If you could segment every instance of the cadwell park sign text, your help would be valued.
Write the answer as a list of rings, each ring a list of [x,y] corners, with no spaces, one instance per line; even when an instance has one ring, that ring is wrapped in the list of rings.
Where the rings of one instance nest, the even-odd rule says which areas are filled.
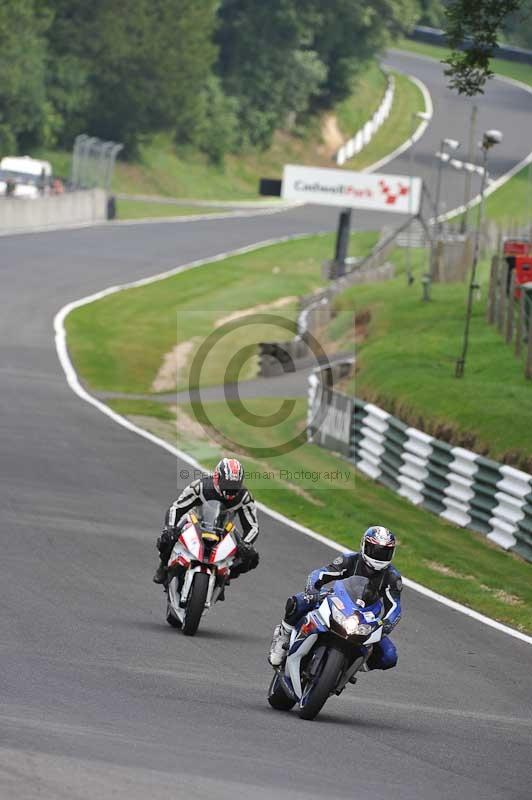
[[[281,196],[287,200],[318,204],[357,208],[373,211],[383,211],[414,215],[419,212],[422,190],[422,180],[416,177],[375,173],[353,172],[344,170],[285,165],[283,173]]]

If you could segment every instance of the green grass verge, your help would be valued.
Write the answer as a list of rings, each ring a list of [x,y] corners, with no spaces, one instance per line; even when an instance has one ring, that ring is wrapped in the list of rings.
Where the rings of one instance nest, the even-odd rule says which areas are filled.
[[[305,444],[286,454],[259,459],[246,455],[246,448],[232,448],[229,442],[246,442],[248,447],[268,447],[287,440],[304,428],[306,402],[298,399],[290,418],[273,427],[255,427],[240,419],[224,404],[210,403],[205,406],[213,426],[213,431],[197,429],[190,406],[179,407],[177,428],[174,414],[140,401],[114,400],[110,404],[114,409],[195,457],[207,467],[212,468],[222,453],[237,452],[244,456],[250,489],[261,501],[292,519],[356,550],[360,532],[375,522],[389,526],[397,533],[400,543],[396,560],[397,566],[406,576],[476,610],[526,631],[532,631],[532,585],[529,565],[512,555],[494,547],[481,536],[455,527],[419,509],[356,472],[348,462],[314,445]],[[254,414],[265,416],[272,414],[279,407],[280,399],[257,399],[244,404]],[[219,444],[215,440],[221,436],[227,440]]]
[[[156,283],[114,294],[79,309],[68,316],[66,323],[70,350],[83,380],[97,390],[148,392],[165,356],[178,344],[193,340],[199,342],[215,328],[215,324],[233,312],[274,303],[281,298],[292,297],[294,301],[280,307],[270,306],[267,313],[294,320],[296,313],[296,298],[322,285],[321,264],[333,254],[334,236],[328,235],[291,241],[202,266]],[[207,359],[202,379],[205,385],[222,383],[230,356],[242,344],[291,338],[291,332],[269,325],[243,326],[224,338]],[[351,236],[351,250],[354,255],[368,253],[376,240],[375,233],[362,233]],[[240,377],[251,377],[256,366],[251,358]],[[189,364],[197,347],[197,343],[187,356]]]
[[[490,68],[495,74],[521,81],[532,86],[532,65],[517,63],[498,58],[495,58],[490,60]],[[447,48],[416,41],[409,39],[403,39],[394,46],[398,49],[433,58],[440,61],[450,55],[451,50]]]
[[[485,216],[496,221],[502,225],[511,228],[517,225],[530,225],[532,217],[532,185],[529,166],[521,170],[505,184],[488,197],[485,202]]]
[[[173,217],[208,214],[213,213],[219,213],[224,210],[220,208],[189,206],[180,205],[176,204],[124,199],[117,199],[117,219],[140,219],[156,217]]]

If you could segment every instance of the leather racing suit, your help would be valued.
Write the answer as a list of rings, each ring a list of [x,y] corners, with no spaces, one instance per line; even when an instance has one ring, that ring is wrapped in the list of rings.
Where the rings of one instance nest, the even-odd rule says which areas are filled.
[[[238,558],[231,568],[230,578],[234,578],[243,573],[255,568],[258,564],[259,556],[253,545],[259,534],[256,505],[252,496],[245,486],[230,501],[219,494],[214,485],[212,476],[205,476],[189,483],[166,512],[164,529],[157,541],[157,547],[160,554],[161,561],[165,566],[170,557],[172,549],[180,534],[180,520],[193,508],[198,507],[209,501],[218,501],[229,510],[235,512],[238,518],[243,536],[238,548]]]

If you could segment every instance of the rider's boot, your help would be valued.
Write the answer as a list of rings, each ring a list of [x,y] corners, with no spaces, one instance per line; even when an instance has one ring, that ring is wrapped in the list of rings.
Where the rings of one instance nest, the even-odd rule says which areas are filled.
[[[287,653],[290,637],[293,627],[283,620],[274,630],[269,656],[269,661],[272,666],[277,667],[282,666],[287,657]]]
[[[161,561],[152,579],[154,583],[165,585],[167,578],[167,568],[165,564]]]

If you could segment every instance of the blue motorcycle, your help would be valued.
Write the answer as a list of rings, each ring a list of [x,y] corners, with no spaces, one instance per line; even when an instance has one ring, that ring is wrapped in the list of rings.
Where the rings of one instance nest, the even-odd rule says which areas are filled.
[[[356,683],[356,674],[364,665],[371,654],[373,645],[380,641],[382,633],[383,604],[366,577],[353,576],[345,580],[336,581],[331,589],[321,592],[319,605],[303,617],[292,631],[287,658],[283,666],[276,668],[268,693],[268,701],[273,708],[280,710],[290,710],[297,702],[300,719],[314,720],[331,694],[340,695],[348,683]]]

